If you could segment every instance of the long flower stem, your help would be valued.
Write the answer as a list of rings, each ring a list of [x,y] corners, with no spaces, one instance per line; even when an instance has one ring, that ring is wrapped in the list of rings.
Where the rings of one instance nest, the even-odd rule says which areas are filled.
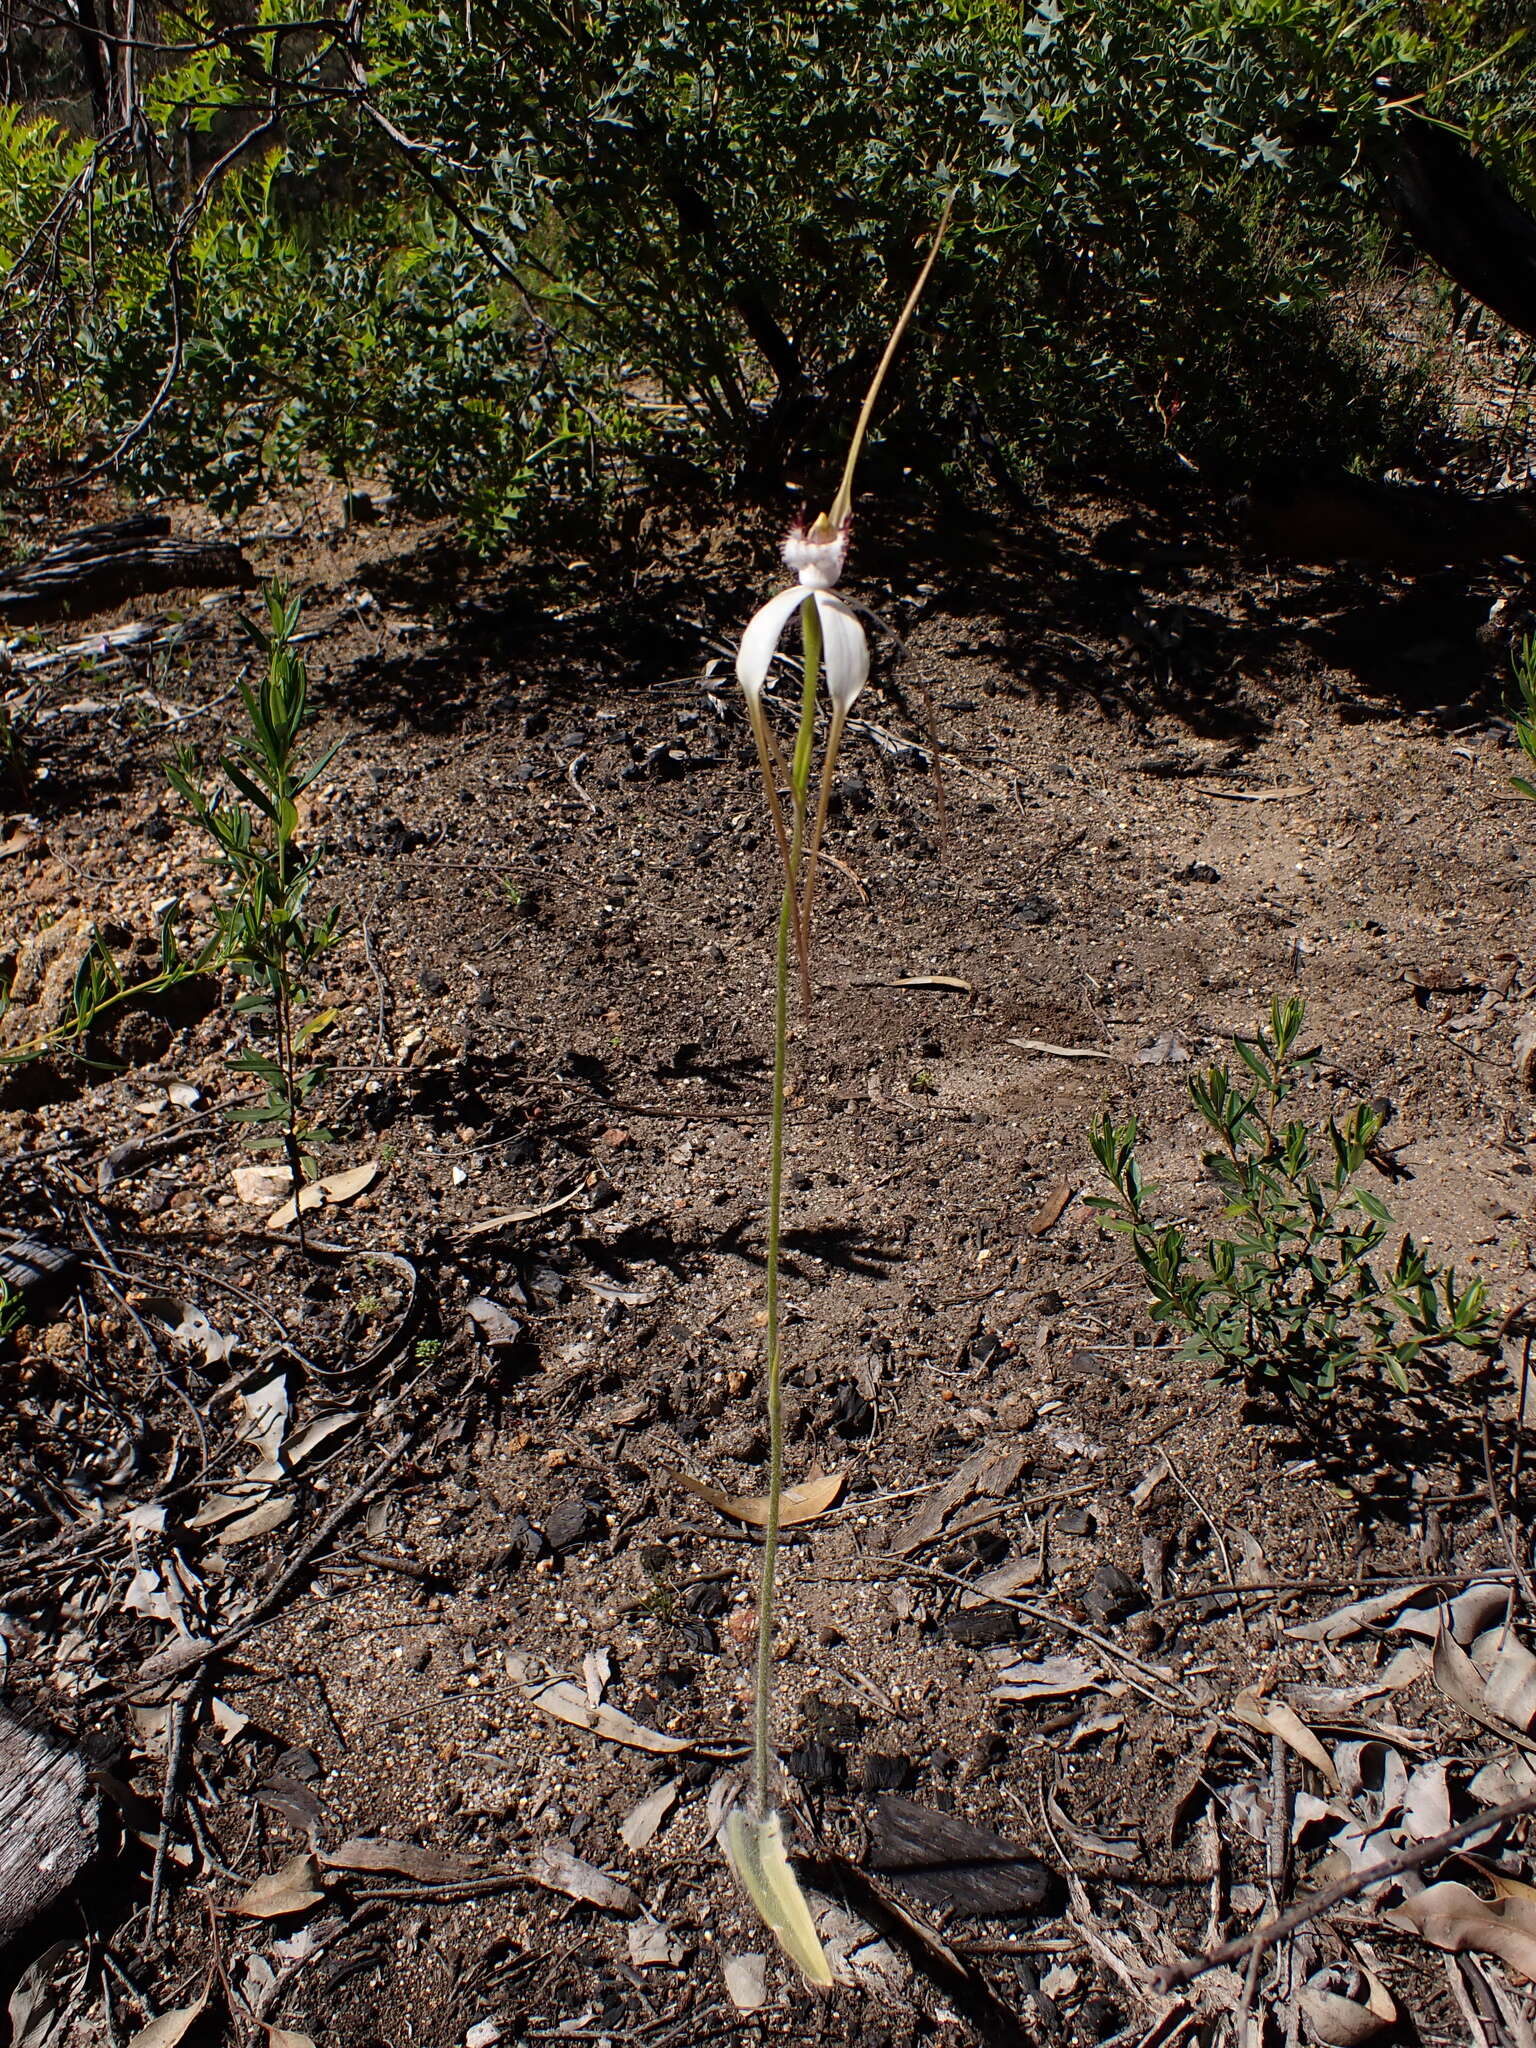
[[[770,1141],[770,1162],[766,1270],[767,1352],[767,1408],[769,1428],[769,1471],[759,1598],[757,1671],[755,1694],[754,1781],[756,1808],[761,1817],[769,1811],[770,1726],[773,1673],[773,1606],[782,1483],[783,1431],[779,1313],[779,1275],[788,1025],[789,952],[792,929],[797,925],[794,884],[785,882],[778,929],[775,986],[775,1045]]]
[[[791,769],[793,837],[778,926],[775,979],[775,1029],[766,1264],[767,1360],[767,1406],[769,1429],[769,1468],[759,1600],[754,1742],[754,1794],[759,1817],[769,1812],[771,1710],[772,1706],[774,1596],[783,1472],[783,1431],[779,1294],[785,1107],[788,1048],[788,998],[790,941],[802,937],[797,885],[804,848],[817,684],[822,650],[820,624],[813,601],[808,597],[802,611],[804,682],[801,718]],[[801,964],[805,997],[809,1001],[809,975],[803,950]]]

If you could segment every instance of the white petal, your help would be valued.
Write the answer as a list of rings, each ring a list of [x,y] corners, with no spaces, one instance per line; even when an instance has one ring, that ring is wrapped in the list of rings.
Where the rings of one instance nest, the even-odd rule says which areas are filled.
[[[736,659],[737,679],[750,698],[759,698],[788,621],[806,600],[806,592],[797,586],[774,595],[750,620],[741,638]]]
[[[815,596],[824,641],[824,663],[827,686],[835,706],[846,714],[867,682],[869,671],[869,649],[864,629],[857,616],[838,599],[818,591]]]

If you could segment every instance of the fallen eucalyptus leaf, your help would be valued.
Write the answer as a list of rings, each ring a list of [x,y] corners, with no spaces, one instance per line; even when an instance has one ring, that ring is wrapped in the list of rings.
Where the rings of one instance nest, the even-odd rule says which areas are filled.
[[[1509,1615],[1512,1590],[1508,1583],[1481,1579],[1472,1583],[1447,1603],[1421,1609],[1417,1604],[1408,1608],[1394,1625],[1396,1630],[1432,1639],[1440,1630],[1442,1614],[1449,1617],[1449,1632],[1460,1645],[1469,1646],[1496,1621],[1502,1622]]]
[[[1100,1668],[1084,1659],[1068,1655],[1053,1655],[1031,1662],[1021,1660],[1007,1663],[998,1672],[999,1683],[994,1686],[991,1697],[1001,1701],[1025,1701],[1066,1697],[1091,1689],[1100,1682]]]
[[[620,1825],[619,1833],[626,1846],[632,1851],[646,1847],[655,1836],[680,1797],[680,1788],[676,1780],[667,1780],[657,1787],[634,1807]]]
[[[262,1919],[275,1918],[302,1911],[319,1902],[324,1895],[319,1883],[320,1871],[315,1856],[302,1851],[290,1859],[278,1871],[259,1877],[235,1903],[231,1910],[245,1917]]]
[[[1500,1625],[1484,1631],[1471,1645],[1470,1660],[1482,1681],[1488,1709],[1500,1720],[1522,1732],[1529,1732],[1536,1719],[1536,1658],[1511,1628]]]
[[[422,1882],[439,1883],[460,1881],[477,1875],[477,1866],[467,1860],[409,1843],[379,1838],[353,1837],[321,1859],[326,1867],[360,1873],[379,1872],[403,1875]]]
[[[1414,1598],[1425,1591],[1423,1585],[1406,1585],[1346,1605],[1314,1620],[1291,1626],[1284,1633],[1293,1640],[1327,1643],[1345,1640],[1400,1612]],[[1435,1633],[1432,1625],[1426,1633]]]
[[[781,1490],[779,1524],[786,1526],[815,1519],[835,1505],[843,1490],[848,1475],[845,1469],[831,1474],[814,1476]],[[672,1477],[679,1486],[728,1517],[754,1527],[766,1527],[768,1516],[767,1496],[731,1496],[677,1471]]]
[[[285,1374],[277,1373],[268,1379],[241,1392],[237,1398],[247,1417],[236,1433],[236,1441],[255,1446],[266,1460],[275,1462],[279,1458],[290,1412]]]
[[[128,2043],[128,2048],[175,2048],[204,2010],[205,2000],[200,1999],[196,2005],[165,2011],[133,2036]]]
[[[1529,1980],[1536,1980],[1536,1899],[1509,1897],[1488,1901],[1462,1883],[1440,1880],[1382,1915],[1384,1920],[1417,1934],[1432,1946],[1453,1953],[1472,1951],[1494,1955]]]
[[[1323,2048],[1361,2048],[1397,2024],[1398,2011],[1391,1994],[1378,1977],[1368,1970],[1342,1969],[1336,1966],[1315,1973],[1301,1990],[1298,2003],[1312,2033]]]
[[[1339,1790],[1340,1779],[1332,1758],[1319,1740],[1292,1709],[1281,1702],[1263,1697],[1251,1688],[1241,1692],[1233,1702],[1231,1710],[1233,1717],[1259,1732],[1276,1737],[1305,1761],[1311,1764],[1330,1785]]]
[[[7,2003],[11,2048],[57,2048],[71,2024],[90,1963],[87,1953],[66,1940],[49,1945],[20,1973]]]
[[[264,1227],[269,1232],[283,1231],[292,1226],[301,1213],[308,1213],[324,1205],[339,1205],[354,1199],[372,1186],[379,1176],[379,1162],[375,1160],[356,1167],[331,1174],[306,1184],[297,1195],[284,1202],[268,1216]]]
[[[316,2048],[312,2038],[307,2035],[285,2029],[267,2025],[262,2022],[266,2032],[268,2048]]]
[[[360,1420],[362,1411],[350,1410],[335,1412],[319,1417],[299,1431],[287,1444],[284,1461],[289,1471],[299,1471],[314,1459],[330,1440]]]
[[[764,1819],[752,1818],[739,1806],[728,1815],[725,1829],[728,1856],[736,1875],[781,1948],[810,1984],[830,1989],[834,1979],[804,1897],[785,1852],[779,1816],[775,1812]]]
[[[1494,1759],[1480,1768],[1469,1782],[1468,1791],[1484,1807],[1495,1808],[1528,1796],[1536,1789],[1536,1767],[1523,1755],[1513,1753],[1507,1756]]]
[[[473,1298],[466,1304],[466,1313],[482,1343],[490,1350],[508,1350],[520,1341],[522,1330],[521,1321],[500,1302],[489,1296],[480,1295]]]
[[[969,1457],[957,1469],[888,1540],[891,1555],[905,1558],[940,1537],[950,1515],[976,1495],[995,1500],[1005,1497],[1017,1481],[1026,1460],[1023,1452],[1015,1448],[1001,1449],[994,1442],[985,1443]]]
[[[968,1590],[961,1594],[959,1604],[962,1609],[969,1610],[1009,1597],[1039,1582],[1044,1573],[1044,1559],[1038,1550],[1025,1557],[1011,1560],[970,1582]]]
[[[1112,1860],[1126,1862],[1141,1856],[1142,1844],[1134,1834],[1123,1838],[1108,1838],[1073,1822],[1061,1806],[1054,1789],[1047,1789],[1045,1797],[1046,1805],[1052,1823],[1079,1851]]]
[[[287,1521],[295,1511],[296,1503],[292,1496],[282,1496],[269,1500],[223,1527],[216,1538],[219,1547],[227,1549],[270,1533]]]
[[[691,1747],[689,1738],[669,1736],[637,1721],[622,1711],[604,1703],[592,1704],[584,1689],[565,1679],[524,1687],[529,1702],[553,1718],[621,1745],[657,1754],[673,1754]]]
[[[1409,1777],[1402,1804],[1402,1823],[1409,1836],[1416,1841],[1430,1840],[1447,1831],[1453,1825],[1446,1762],[1441,1758],[1421,1764]]]

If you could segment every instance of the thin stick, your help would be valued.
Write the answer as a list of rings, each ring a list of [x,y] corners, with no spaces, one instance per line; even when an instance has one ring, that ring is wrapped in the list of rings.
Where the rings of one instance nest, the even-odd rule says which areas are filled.
[[[202,1680],[199,1673],[171,1707],[167,1739],[167,1754],[158,1829],[155,1843],[147,1921],[147,1937],[152,1941],[159,1932],[162,1911],[165,1868],[171,1833],[180,1796],[183,1765],[189,1728],[197,1713]]]
[[[868,427],[885,377],[936,261],[950,222],[954,201],[952,193],[947,200],[925,262],[894,326],[858,416],[841,482],[828,517],[833,529],[841,528],[850,516],[854,473]]]
[[[1189,1983],[1210,1970],[1264,1950],[1333,1907],[1357,1897],[1383,1880],[1433,1863],[1473,1835],[1493,1829],[1536,1811],[1535,1793],[1481,1813],[1426,1842],[1412,1846],[1329,1885],[1247,1935],[1233,1939],[1200,1956],[1163,1966],[1155,1973],[1154,1988],[1162,1994]]]

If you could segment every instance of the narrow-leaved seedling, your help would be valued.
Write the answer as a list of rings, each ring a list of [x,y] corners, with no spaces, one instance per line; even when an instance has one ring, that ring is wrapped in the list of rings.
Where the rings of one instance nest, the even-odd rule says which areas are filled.
[[[243,620],[265,659],[265,673],[254,685],[240,684],[249,727],[220,765],[238,797],[219,787],[205,791],[189,749],[165,772],[219,852],[228,894],[218,913],[218,959],[252,984],[235,1008],[266,1025],[267,1044],[251,1046],[230,1064],[258,1078],[263,1098],[234,1108],[232,1117],[256,1128],[255,1147],[284,1154],[296,1199],[314,1172],[313,1149],[331,1140],[331,1133],[308,1122],[310,1100],[323,1078],[323,1068],[304,1064],[307,1051],[337,1018],[335,1009],[312,1009],[309,976],[338,935],[336,908],[314,918],[308,904],[320,854],[300,846],[298,799],[334,758],[337,746],[307,764],[300,757],[300,737],[309,702],[305,664],[292,649],[302,605],[277,582],[267,591],[267,627]],[[305,1222],[300,1208],[296,1228],[303,1244]]]

